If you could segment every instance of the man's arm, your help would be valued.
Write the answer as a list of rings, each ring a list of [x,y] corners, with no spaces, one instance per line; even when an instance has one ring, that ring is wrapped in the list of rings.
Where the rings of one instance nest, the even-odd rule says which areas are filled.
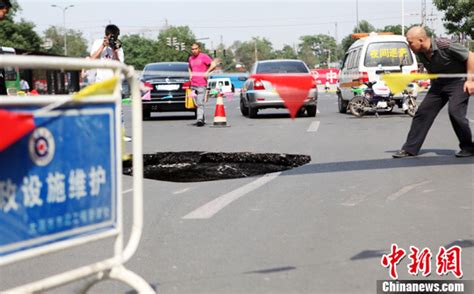
[[[101,41],[97,40],[95,41],[92,47],[91,53],[90,55],[91,59],[99,59],[102,52],[106,46],[105,43],[106,42],[105,39],[99,44],[97,44]]]
[[[213,60],[212,61],[210,65],[205,74],[206,78],[212,71],[214,71],[217,66],[220,62],[220,60],[221,59],[217,58]]]
[[[464,85],[464,91],[470,94],[474,94],[474,54],[473,52],[469,52],[469,55],[467,61],[467,72],[468,76],[466,81]]]

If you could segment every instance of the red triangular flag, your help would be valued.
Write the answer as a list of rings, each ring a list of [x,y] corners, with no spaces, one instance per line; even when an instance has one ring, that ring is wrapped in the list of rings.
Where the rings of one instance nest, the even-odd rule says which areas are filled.
[[[4,150],[11,145],[20,139],[35,128],[35,122],[34,124],[33,114],[21,113],[17,113],[5,110],[0,109],[0,152]]]
[[[283,100],[285,105],[288,109],[290,113],[291,118],[294,119],[302,106],[305,100],[308,96],[309,90],[315,86],[314,79],[311,75],[293,74],[255,74],[250,77],[256,79],[265,80],[271,82],[273,86]]]

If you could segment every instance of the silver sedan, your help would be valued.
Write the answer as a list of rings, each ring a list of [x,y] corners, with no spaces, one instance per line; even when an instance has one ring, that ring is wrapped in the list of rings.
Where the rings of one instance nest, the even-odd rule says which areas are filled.
[[[312,79],[310,71],[306,64],[300,60],[284,60],[278,59],[276,60],[268,60],[258,61],[254,64],[250,73],[250,77],[245,83],[242,89],[240,97],[240,108],[243,115],[252,118],[257,117],[258,109],[273,108],[286,108],[284,100],[280,96],[271,82],[264,79],[252,77],[259,74],[292,75],[297,75],[305,78]],[[309,89],[307,97],[298,113],[301,114],[306,111],[307,115],[312,117],[316,116],[317,108],[317,86],[313,78],[313,87]]]

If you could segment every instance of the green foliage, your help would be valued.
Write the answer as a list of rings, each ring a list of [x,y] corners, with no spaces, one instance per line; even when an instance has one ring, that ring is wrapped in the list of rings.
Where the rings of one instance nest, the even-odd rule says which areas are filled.
[[[35,51],[40,50],[42,40],[34,30],[35,25],[33,23],[22,20],[22,21],[18,23],[14,23],[10,17],[0,23],[0,45],[2,46],[18,48]]]
[[[354,33],[366,33],[375,32],[376,28],[367,21],[363,20],[359,22],[359,25],[354,27],[353,32]],[[352,36],[348,34],[341,42],[343,51],[346,52],[349,48],[357,39],[352,38]]]
[[[128,36],[121,37],[125,58],[125,63],[133,66],[139,70],[143,69],[146,64],[149,63],[160,61],[160,58],[158,42],[135,35]]]
[[[82,32],[73,30],[67,30],[67,52],[69,57],[85,57],[89,55],[89,53],[87,50],[87,41],[82,37]],[[47,53],[58,55],[64,55],[64,31],[53,26],[47,29],[44,33],[45,39],[50,39],[52,42],[52,47],[46,50]]]
[[[232,49],[226,49],[224,45],[220,44],[217,49],[217,56],[221,61],[221,65],[223,70],[226,71],[234,71],[236,66],[235,55]],[[224,54],[224,50],[225,52],[225,57]]]
[[[336,41],[333,37],[326,35],[320,34],[318,35],[308,35],[300,37],[301,42],[299,46],[299,57],[311,68],[317,65],[321,66],[326,67],[330,61],[335,59],[337,52],[337,48]]]
[[[251,41],[243,42],[235,42],[231,47],[235,53],[235,57],[237,62],[242,64],[248,69],[255,63],[256,59],[261,60],[274,59],[276,55],[273,50],[272,43],[266,39],[258,37],[254,37]]]
[[[281,49],[283,50],[279,50],[275,51],[275,57],[281,59],[297,59],[298,57],[297,53],[290,45],[286,45]]]
[[[472,39],[474,39],[474,0],[433,0],[433,4],[437,7],[437,9],[444,12],[444,26],[450,34],[464,34],[468,35]]]

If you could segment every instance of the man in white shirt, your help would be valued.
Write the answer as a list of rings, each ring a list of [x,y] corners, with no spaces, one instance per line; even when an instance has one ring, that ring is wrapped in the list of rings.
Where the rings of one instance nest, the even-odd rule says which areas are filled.
[[[116,25],[110,24],[105,27],[105,35],[103,39],[99,39],[95,40],[92,46],[90,57],[93,59],[108,60],[116,60],[124,63],[124,53],[119,39],[120,31]],[[97,69],[95,81],[99,82],[113,77],[113,71],[109,69]]]
[[[110,60],[116,60],[124,63],[124,53],[119,39],[120,31],[116,25],[110,24],[105,27],[105,35],[103,39],[99,39],[95,40],[92,46],[90,57],[91,59]],[[112,69],[104,69],[100,68],[96,70],[95,77],[95,82],[100,82],[112,78],[114,74]],[[123,136],[125,141],[130,142],[131,138],[127,136]],[[123,110],[122,112],[122,124],[123,122]]]

